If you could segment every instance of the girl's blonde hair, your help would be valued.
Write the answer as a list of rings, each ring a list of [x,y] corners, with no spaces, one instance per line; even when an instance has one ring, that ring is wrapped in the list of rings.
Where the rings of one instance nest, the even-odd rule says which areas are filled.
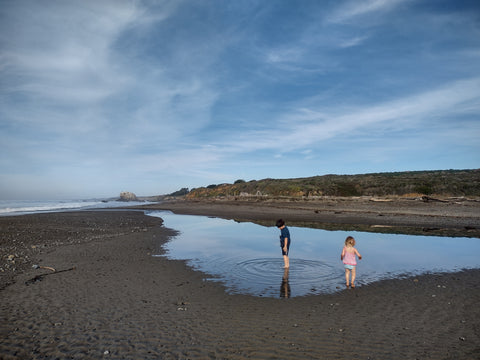
[[[349,246],[355,246],[355,240],[352,236],[348,236],[345,241],[345,246],[351,245]]]

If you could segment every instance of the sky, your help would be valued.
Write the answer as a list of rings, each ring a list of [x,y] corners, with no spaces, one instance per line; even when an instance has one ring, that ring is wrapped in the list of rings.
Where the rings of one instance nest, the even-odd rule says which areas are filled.
[[[357,174],[383,172],[480,168],[480,2],[455,0],[299,0],[168,0],[162,1],[90,0],[0,0],[0,199],[68,199],[118,196],[121,191],[129,191],[141,196],[167,194],[179,189],[270,178],[294,178],[330,174]]]

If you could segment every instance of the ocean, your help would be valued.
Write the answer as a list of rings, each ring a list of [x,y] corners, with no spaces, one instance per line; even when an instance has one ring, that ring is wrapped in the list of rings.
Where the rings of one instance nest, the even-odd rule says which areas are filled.
[[[140,201],[133,201],[125,202],[108,199],[75,199],[71,200],[0,200],[0,216],[8,216],[39,213],[54,212],[58,212],[78,210],[109,208],[114,208],[146,204],[148,202]]]

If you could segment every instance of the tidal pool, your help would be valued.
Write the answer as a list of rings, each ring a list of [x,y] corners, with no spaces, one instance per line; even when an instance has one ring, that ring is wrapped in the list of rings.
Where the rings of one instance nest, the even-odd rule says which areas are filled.
[[[356,286],[380,280],[436,272],[450,272],[479,267],[480,238],[456,238],[373,233],[349,231],[333,231],[289,226],[292,242],[290,249],[290,271],[283,270],[283,261],[279,244],[279,231],[274,225],[267,227],[251,223],[200,216],[178,215],[165,211],[153,211],[146,214],[163,218],[165,226],[180,231],[179,235],[164,246],[167,258],[186,260],[190,266],[209,275],[208,280],[222,282],[229,293],[244,294],[267,297],[291,297],[334,292],[344,288],[344,271],[340,256],[346,236],[351,235],[356,239],[356,247],[364,258],[358,262]]]

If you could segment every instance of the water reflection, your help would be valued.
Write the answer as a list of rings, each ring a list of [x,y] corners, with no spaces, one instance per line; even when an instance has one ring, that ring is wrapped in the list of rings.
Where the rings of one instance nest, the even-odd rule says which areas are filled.
[[[282,276],[282,281],[280,289],[280,297],[283,298],[290,298],[291,294],[291,291],[289,283],[289,268],[285,268],[284,271],[283,278]]]
[[[186,259],[191,266],[213,276],[211,280],[223,282],[230,293],[240,293],[272,297],[289,297],[323,293],[331,293],[344,288],[344,271],[340,256],[346,236],[351,235],[355,237],[358,249],[363,256],[357,267],[357,287],[370,282],[410,274],[441,271],[455,271],[465,268],[480,268],[480,261],[476,255],[480,248],[480,239],[472,238],[451,238],[358,232],[330,231],[289,226],[292,238],[292,244],[290,250],[290,269],[286,274],[283,268],[283,259],[278,250],[278,230],[274,225],[267,227],[250,223],[199,216],[177,215],[168,212],[156,211],[148,214],[164,218],[165,226],[181,231],[179,235],[165,246],[168,257],[174,259]]]

